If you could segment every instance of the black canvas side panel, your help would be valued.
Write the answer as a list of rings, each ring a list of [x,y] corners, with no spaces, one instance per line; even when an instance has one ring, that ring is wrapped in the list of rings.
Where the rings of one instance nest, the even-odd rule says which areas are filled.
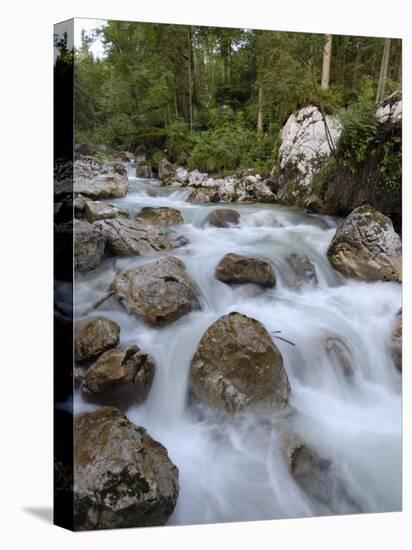
[[[73,94],[74,52],[73,48],[74,22],[72,20],[54,25],[54,31],[54,524],[73,530],[73,354],[73,176]]]

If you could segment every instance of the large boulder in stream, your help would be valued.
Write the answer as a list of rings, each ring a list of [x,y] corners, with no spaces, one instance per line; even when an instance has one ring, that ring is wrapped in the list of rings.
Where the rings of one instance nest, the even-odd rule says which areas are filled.
[[[191,391],[202,402],[215,409],[231,414],[236,413],[246,408],[267,405],[283,407],[287,404],[290,388],[287,374],[284,368],[282,356],[263,325],[258,321],[236,312],[233,312],[220,318],[209,327],[202,337],[191,363]]]
[[[82,381],[82,391],[86,400],[104,405],[116,406],[121,409],[126,409],[131,405],[139,403],[145,400],[151,388],[155,372],[155,363],[149,355],[140,351],[134,344],[121,348],[112,349],[102,354],[95,363],[87,369]]]
[[[116,346],[119,342],[120,328],[116,322],[101,316],[83,320],[77,324],[75,330],[75,357],[76,361],[84,361],[93,359],[104,352]]]
[[[179,490],[178,481],[178,469],[171,461],[164,446],[150,437],[146,430],[133,424],[120,410],[110,407],[103,407],[94,412],[75,416],[74,431],[75,436],[74,453],[74,530],[87,530],[161,525],[165,524],[173,512],[176,504]]]
[[[73,228],[74,238],[74,263],[75,271],[81,272],[91,270],[97,267],[101,261],[105,252],[106,238],[95,225],[82,220],[75,219]]]
[[[98,221],[94,225],[99,228],[106,239],[110,250],[115,255],[123,256],[140,255],[152,255],[158,252],[166,251],[184,245],[187,241],[173,233],[166,233],[155,227],[142,224],[141,222],[125,218],[116,218]]]
[[[272,287],[276,285],[276,277],[271,262],[265,258],[261,258],[238,255],[239,254],[229,253],[224,256],[217,266],[215,272],[216,278],[223,282],[231,284],[245,284],[250,283],[260,285],[264,287]]]
[[[223,228],[230,227],[234,225],[238,225],[240,220],[240,214],[235,210],[227,208],[219,208],[209,213],[206,219],[206,222],[215,227]]]
[[[126,171],[122,166],[120,170],[112,166],[102,166],[97,163],[80,161],[78,159],[74,164],[73,190],[75,194],[80,194],[94,200],[112,198],[120,198],[125,196],[128,190],[128,179]]]
[[[395,365],[399,371],[402,371],[402,309],[400,309],[397,314],[395,320],[394,326],[391,337],[391,348],[393,360]]]
[[[136,219],[142,223],[151,225],[162,226],[169,226],[183,223],[183,219],[182,215],[179,210],[175,209],[176,208],[164,207],[155,208],[149,207],[143,207],[136,215]]]
[[[394,230],[391,220],[370,206],[361,206],[353,211],[338,228],[327,252],[330,261],[333,267],[344,275],[366,281],[401,281],[402,258],[401,243],[400,237]]]
[[[104,202],[96,201],[85,201],[83,210],[84,214],[88,221],[92,223],[99,220],[116,218],[119,217],[128,217],[129,213],[125,210]]]
[[[129,313],[153,326],[161,326],[170,324],[189,312],[200,308],[198,297],[199,291],[196,284],[186,272],[184,263],[180,259],[170,256],[141,266],[132,271],[125,272],[115,278],[112,287],[116,297]]]

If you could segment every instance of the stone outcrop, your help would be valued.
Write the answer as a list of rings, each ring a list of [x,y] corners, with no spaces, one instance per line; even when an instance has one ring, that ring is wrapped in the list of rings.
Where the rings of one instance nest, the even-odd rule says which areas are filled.
[[[290,388],[287,374],[284,368],[282,356],[264,327],[260,322],[239,313],[234,312],[220,318],[207,329],[200,342],[191,362],[191,390],[200,401],[213,408],[226,413],[233,414],[250,407],[269,406],[283,407],[287,404]]]
[[[81,272],[91,270],[97,267],[101,261],[105,251],[106,239],[96,226],[85,221],[75,219],[73,227],[74,239],[74,263],[75,271]]]
[[[99,220],[116,218],[119,217],[128,217],[128,212],[125,210],[104,202],[94,201],[85,201],[84,204],[83,212],[88,221],[92,223]]]
[[[116,322],[101,316],[80,321],[75,328],[75,357],[76,361],[84,361],[93,359],[104,352],[116,346],[119,342],[120,328]]]
[[[180,259],[171,256],[149,263],[145,264],[132,271],[125,272],[114,279],[112,287],[116,297],[129,313],[144,321],[149,325],[158,326],[170,324],[189,312],[200,308],[198,297],[199,291],[195,283],[186,272],[184,263]]]
[[[143,207],[136,215],[136,219],[142,223],[151,225],[162,226],[169,226],[183,223],[183,219],[182,215],[179,210],[174,208],[166,207],[151,208],[153,207]]]
[[[250,283],[260,285],[264,287],[272,287],[276,285],[276,277],[271,262],[265,258],[261,258],[238,255],[233,253],[226,254],[216,267],[215,274],[216,278],[223,282],[231,284],[244,284]]]
[[[337,118],[326,114],[324,119],[320,110],[315,105],[308,105],[295,113],[291,114],[281,132],[281,144],[279,148],[279,164],[276,168],[276,177],[279,188],[277,192],[278,198],[286,202],[301,202],[312,194],[312,179],[316,173],[325,163],[331,153],[331,147],[336,145],[341,133],[341,124]]]
[[[293,278],[292,283],[294,287],[300,288],[307,284],[317,285],[318,281],[316,273],[316,269],[314,265],[305,255],[293,253],[286,258],[286,260],[293,273]]]
[[[209,213],[205,221],[212,226],[222,228],[239,225],[240,218],[240,214],[236,210],[225,208],[219,208]]]
[[[392,355],[396,368],[400,371],[402,371],[402,308],[397,313],[391,337],[391,347]]]
[[[97,163],[93,162],[86,162],[78,160],[74,164],[74,175],[73,188],[75,194],[81,194],[94,200],[112,198],[120,198],[126,195],[128,188],[128,179],[126,171],[123,167],[118,171],[112,166],[106,166],[104,167]]]
[[[169,250],[186,244],[186,240],[172,233],[165,233],[153,226],[145,225],[138,221],[125,218],[117,218],[98,221],[94,225],[100,229],[101,233],[107,241],[109,250],[115,255],[123,256],[140,255],[152,255],[156,253]]]
[[[178,491],[178,469],[171,461],[164,446],[150,437],[146,430],[133,424],[117,408],[103,407],[94,412],[82,414],[75,417],[74,432],[75,436],[74,455],[74,525],[76,530],[84,530],[161,525],[165,524],[173,512],[177,501]]]
[[[92,366],[87,369],[82,381],[82,392],[87,400],[101,404],[115,406],[121,409],[126,409],[131,405],[139,403],[145,400],[150,390],[155,372],[155,365],[153,360],[148,354],[141,352],[137,346],[132,345],[121,348],[112,349],[102,354]]]
[[[393,228],[391,220],[370,206],[363,206],[354,210],[338,228],[328,250],[328,257],[333,267],[344,275],[366,281],[401,281],[402,276],[401,271],[402,266],[401,245],[400,238]]]

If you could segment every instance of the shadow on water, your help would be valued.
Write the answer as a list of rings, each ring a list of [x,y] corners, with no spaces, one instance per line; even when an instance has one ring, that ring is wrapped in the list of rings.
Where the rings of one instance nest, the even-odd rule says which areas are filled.
[[[52,507],[41,507],[31,506],[29,507],[25,507],[24,506],[23,511],[47,523],[52,524],[53,522],[53,511]]]

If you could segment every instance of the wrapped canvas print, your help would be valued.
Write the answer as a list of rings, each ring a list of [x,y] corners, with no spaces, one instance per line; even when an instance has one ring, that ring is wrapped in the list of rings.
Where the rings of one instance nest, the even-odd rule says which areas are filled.
[[[402,350],[401,267],[402,44],[400,39],[104,20],[76,19],[55,25],[55,182],[54,186],[55,256],[55,524],[74,530],[196,524],[398,511],[402,508],[401,363]]]

